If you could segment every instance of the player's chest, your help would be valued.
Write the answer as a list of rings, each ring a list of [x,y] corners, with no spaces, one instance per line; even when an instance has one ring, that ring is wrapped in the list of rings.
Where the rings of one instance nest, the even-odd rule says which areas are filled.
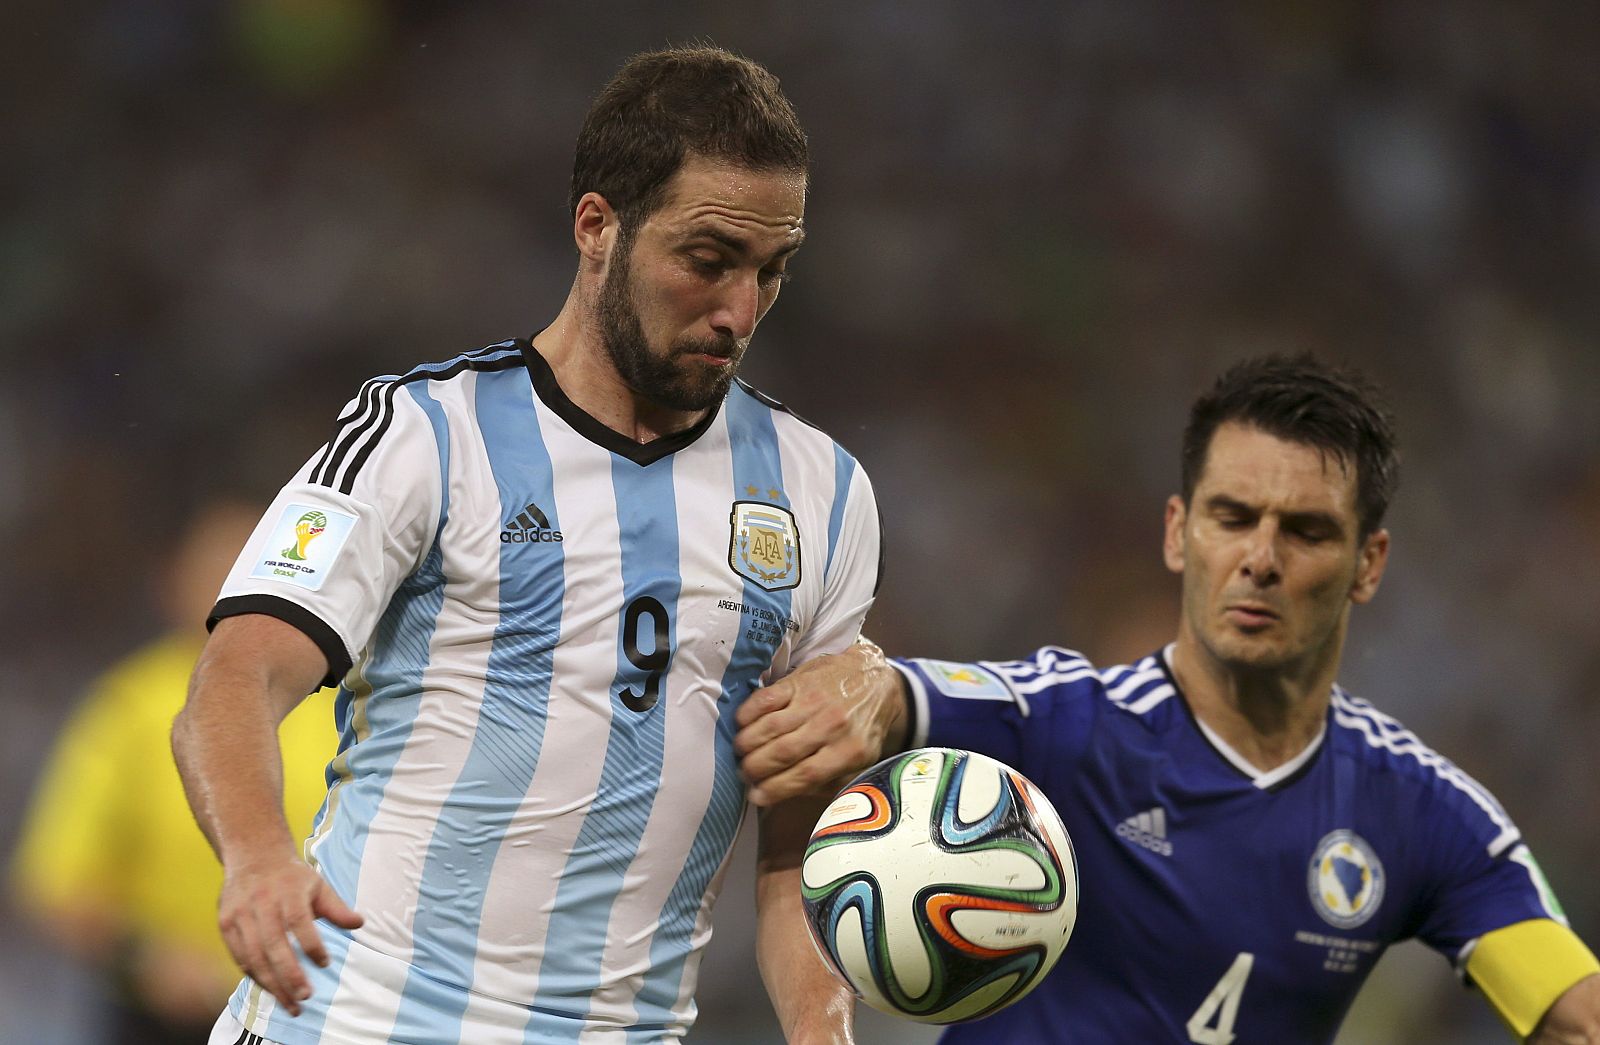
[[[786,488],[781,468],[759,456],[683,454],[645,467],[580,447],[566,455],[530,462],[528,468],[487,470],[454,483],[440,544],[447,597],[463,608],[461,616],[529,636],[540,646],[570,644],[620,647],[624,659],[650,661],[661,648],[692,657],[707,653],[707,670],[714,669],[720,646],[734,659],[769,661],[815,612],[827,556],[828,504],[810,490]]]
[[[1419,890],[1414,856],[1400,803],[1345,785],[1328,772],[1312,772],[1275,791],[1262,791],[1241,780],[1159,759],[1133,772],[1105,767],[1085,776],[1081,823],[1069,825],[1076,843],[1093,851],[1080,857],[1086,897],[1097,884],[1118,898],[1118,919],[1139,934],[1163,940],[1163,952],[1176,968],[1228,966],[1245,954],[1257,980],[1338,999],[1355,989],[1388,944],[1407,934]]]

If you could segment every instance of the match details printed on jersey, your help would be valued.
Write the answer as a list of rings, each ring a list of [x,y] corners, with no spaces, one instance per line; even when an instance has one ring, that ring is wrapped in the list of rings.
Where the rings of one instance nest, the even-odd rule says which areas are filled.
[[[734,501],[730,517],[729,565],[735,573],[768,591],[778,591],[797,587],[801,582],[801,553],[799,533],[794,515],[787,508],[764,502]]]
[[[356,521],[355,516],[320,506],[289,503],[257,552],[257,561],[249,576],[285,581],[315,592],[321,588]]]

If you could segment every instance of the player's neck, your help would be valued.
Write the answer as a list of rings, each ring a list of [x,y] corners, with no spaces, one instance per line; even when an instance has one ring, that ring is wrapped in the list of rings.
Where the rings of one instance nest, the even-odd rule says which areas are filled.
[[[1294,759],[1315,741],[1324,727],[1336,663],[1302,665],[1297,669],[1244,670],[1216,659],[1196,638],[1183,634],[1172,651],[1171,667],[1184,697],[1195,717],[1256,769],[1266,773]]]
[[[692,427],[705,417],[706,411],[683,411],[666,408],[640,397],[621,378],[606,353],[598,331],[591,322],[586,322],[575,290],[554,321],[534,339],[535,350],[544,357],[563,393],[573,404],[600,423],[640,445]]]

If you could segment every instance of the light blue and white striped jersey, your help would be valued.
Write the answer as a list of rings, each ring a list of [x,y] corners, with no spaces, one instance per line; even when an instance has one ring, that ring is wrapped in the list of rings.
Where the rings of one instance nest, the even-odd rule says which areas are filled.
[[[367,920],[352,934],[321,925],[332,959],[329,969],[307,968],[315,993],[294,1019],[247,979],[230,1005],[249,1030],[284,1044],[650,1042],[680,1038],[694,1019],[693,989],[723,868],[746,805],[732,745],[735,709],[755,688],[855,639],[878,584],[881,536],[871,486],[856,461],[826,436],[741,383],[696,428],[639,446],[584,414],[563,394],[541,355],[519,340],[368,383],[342,414],[336,435],[280,493],[232,571],[213,616],[262,611],[293,623],[319,644],[342,683],[336,710],[342,742],[305,856]]]
[[[1048,646],[1024,661],[959,664],[930,660],[900,661],[916,707],[912,746],[930,744],[979,750],[1020,770],[1043,790],[1069,830],[1079,868],[1081,905],[1072,940],[1041,986],[1005,1011],[946,1031],[944,1045],[1061,1045],[1068,1042],[1329,1042],[1367,975],[1390,944],[1416,936],[1462,968],[1477,937],[1516,922],[1563,916],[1513,822],[1488,791],[1390,717],[1335,686],[1323,733],[1298,756],[1269,772],[1258,771],[1193,716],[1168,666],[1169,650],[1125,666],[1100,669],[1075,652]]]

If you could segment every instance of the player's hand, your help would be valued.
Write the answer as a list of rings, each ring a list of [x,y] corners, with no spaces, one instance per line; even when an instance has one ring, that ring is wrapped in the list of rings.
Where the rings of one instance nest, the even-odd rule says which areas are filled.
[[[286,856],[226,869],[219,908],[219,922],[223,936],[238,965],[261,987],[271,993],[292,1016],[300,1015],[300,1002],[311,995],[310,984],[300,964],[295,946],[319,966],[327,966],[329,958],[313,920],[320,917],[348,930],[358,928],[364,919],[344,903],[322,877],[291,853]]]
[[[839,654],[816,658],[775,684],[753,693],[737,711],[738,733],[734,741],[744,777],[752,785],[750,800],[759,806],[768,807],[795,796],[815,793],[850,777],[903,745],[905,720],[901,678],[876,645],[862,641]]]

